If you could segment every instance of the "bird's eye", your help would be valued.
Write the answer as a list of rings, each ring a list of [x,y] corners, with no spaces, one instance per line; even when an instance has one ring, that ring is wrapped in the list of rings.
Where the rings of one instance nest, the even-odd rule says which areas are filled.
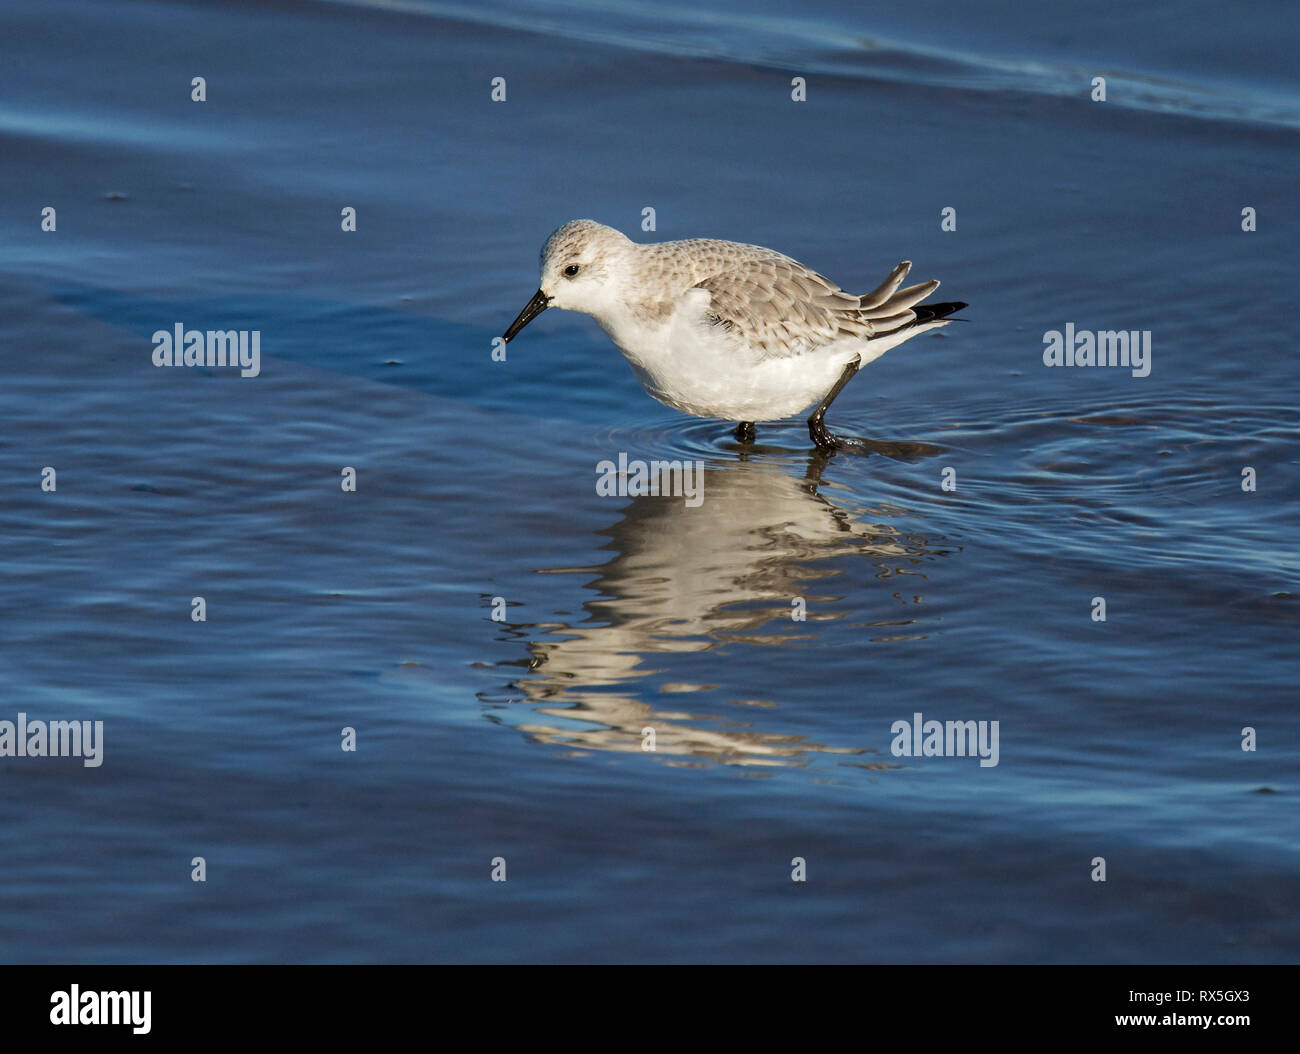
[[[563,271],[564,275],[571,278],[575,276],[579,273],[579,265],[575,264],[570,264]]]

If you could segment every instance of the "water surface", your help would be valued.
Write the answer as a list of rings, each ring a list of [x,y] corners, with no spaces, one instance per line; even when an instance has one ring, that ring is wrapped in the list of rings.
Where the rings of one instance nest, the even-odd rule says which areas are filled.
[[[527,3],[491,9],[436,3],[94,4],[9,4],[0,77],[0,438],[4,718],[103,719],[106,760],[1,758],[0,953],[9,962],[537,961],[1278,962],[1297,958],[1297,451],[1293,223],[1297,137],[1296,24],[1283,8],[1129,4],[961,9],[926,3],[865,14],[852,5]],[[970,306],[967,321],[888,353],[835,402],[832,425],[872,441],[869,455],[816,458],[800,421],[760,426],[758,446],[742,451],[722,423],[688,420],[650,400],[592,321],[549,311],[495,363],[490,345],[536,287],[536,251],[553,226],[588,215],[645,240],[711,235],[778,247],[857,291],[872,288],[900,258]],[[175,325],[261,331],[262,375],[153,367],[151,334]],[[1043,367],[1043,333],[1064,327],[1151,330],[1151,373]],[[894,757],[891,725],[914,715],[1000,722],[1000,760]],[[596,494],[595,464],[618,456],[701,461],[705,502]],[[1108,77],[1108,102],[1088,98],[1096,75]]]

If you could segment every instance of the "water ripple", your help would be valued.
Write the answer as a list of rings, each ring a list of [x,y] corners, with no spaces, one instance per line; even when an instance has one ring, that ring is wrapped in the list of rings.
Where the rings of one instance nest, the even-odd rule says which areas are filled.
[[[510,11],[431,0],[328,0],[344,6],[378,8],[687,58],[698,58],[790,71],[973,91],[1010,91],[1086,101],[1092,77],[1102,74],[1107,79],[1109,103],[1119,107],[1198,118],[1300,128],[1300,99],[1292,92],[1270,91],[1176,78],[1150,72],[942,48],[865,33],[847,27],[807,20],[646,4],[585,0],[526,4]]]

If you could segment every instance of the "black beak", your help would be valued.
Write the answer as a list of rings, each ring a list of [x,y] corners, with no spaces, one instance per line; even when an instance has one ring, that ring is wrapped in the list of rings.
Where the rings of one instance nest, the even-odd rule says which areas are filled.
[[[534,318],[547,308],[552,298],[539,289],[516,319],[508,328],[503,336],[503,340],[507,343]]]

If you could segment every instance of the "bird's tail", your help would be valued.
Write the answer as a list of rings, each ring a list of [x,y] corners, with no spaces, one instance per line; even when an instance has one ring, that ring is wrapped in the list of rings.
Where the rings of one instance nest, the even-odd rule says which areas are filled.
[[[906,328],[939,322],[968,305],[963,302],[951,302],[917,306],[939,286],[939,281],[932,280],[902,289],[898,288],[911,267],[911,261],[903,261],[896,266],[884,283],[875,290],[859,298],[859,316],[871,324],[873,336],[884,336]]]

